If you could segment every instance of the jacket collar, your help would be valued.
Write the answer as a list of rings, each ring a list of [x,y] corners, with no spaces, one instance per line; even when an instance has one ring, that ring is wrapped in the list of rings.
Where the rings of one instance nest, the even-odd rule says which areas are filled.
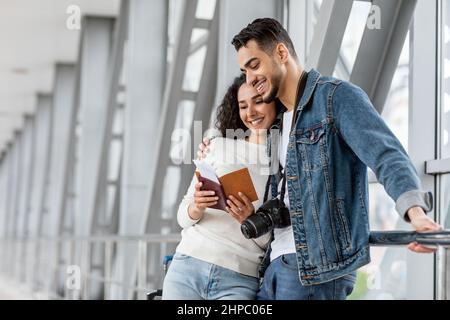
[[[303,94],[301,98],[297,107],[297,111],[301,111],[307,104],[311,98],[315,88],[321,76],[319,72],[312,68],[307,74],[307,79]],[[270,129],[280,129],[283,115],[286,110],[285,108],[284,111],[279,113],[276,118]],[[281,103],[279,100],[277,103]]]
[[[312,97],[314,90],[321,76],[321,74],[317,71],[315,69],[311,69],[308,73],[307,76],[307,80],[303,94],[301,98],[297,107],[298,111],[302,110]]]

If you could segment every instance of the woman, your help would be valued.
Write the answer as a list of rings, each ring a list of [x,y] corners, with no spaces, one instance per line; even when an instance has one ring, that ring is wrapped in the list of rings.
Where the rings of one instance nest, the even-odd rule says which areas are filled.
[[[186,195],[180,204],[177,217],[182,230],[182,237],[164,280],[162,299],[233,299],[237,300],[254,299],[259,286],[258,267],[270,239],[270,233],[256,239],[245,239],[240,230],[240,224],[262,204],[268,171],[268,161],[265,148],[265,139],[266,131],[275,120],[277,113],[276,103],[265,104],[255,88],[246,84],[243,75],[234,79],[218,109],[216,125],[223,136],[229,137],[230,129],[250,132],[249,136],[236,139],[215,138],[211,141],[210,150],[204,161],[214,167],[218,176],[246,167],[248,168],[259,199],[252,203],[244,194],[238,193],[243,202],[231,196],[227,201],[227,212],[210,208],[216,204],[218,199],[213,191],[201,190],[202,184],[194,177]]]

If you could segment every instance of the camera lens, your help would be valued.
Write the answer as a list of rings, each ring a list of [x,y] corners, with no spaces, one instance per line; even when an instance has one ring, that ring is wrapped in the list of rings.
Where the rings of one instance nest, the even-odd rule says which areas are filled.
[[[270,231],[273,227],[273,222],[270,216],[265,212],[261,211],[257,211],[256,213],[245,220],[241,225],[241,231],[247,239],[253,238],[257,238],[266,233]]]
[[[256,231],[252,225],[247,221],[246,221],[242,224],[241,225],[241,231],[245,238],[250,239],[255,237],[256,235]]]
[[[244,236],[248,239],[257,238],[265,234],[270,231],[274,228],[282,228],[290,225],[290,219],[289,210],[285,206],[283,202],[276,198],[268,201],[261,206],[254,214],[245,220],[241,225],[241,231]]]

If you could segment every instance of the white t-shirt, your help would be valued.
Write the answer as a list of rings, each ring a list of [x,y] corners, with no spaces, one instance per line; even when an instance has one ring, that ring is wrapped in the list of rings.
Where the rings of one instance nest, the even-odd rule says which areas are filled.
[[[271,248],[272,250],[270,256],[271,261],[284,254],[296,253],[292,225],[284,228],[274,228],[274,239],[271,244]],[[284,169],[286,162],[287,153],[287,149],[289,141],[289,136],[291,129],[293,113],[295,112],[291,111],[289,112],[285,112],[283,116],[283,125],[281,135],[280,137],[279,150],[278,149],[279,155],[280,163],[284,171]],[[287,185],[286,186],[284,201],[285,205],[289,210],[290,206]],[[281,180],[278,187],[278,191],[281,191],[282,184],[282,180]]]

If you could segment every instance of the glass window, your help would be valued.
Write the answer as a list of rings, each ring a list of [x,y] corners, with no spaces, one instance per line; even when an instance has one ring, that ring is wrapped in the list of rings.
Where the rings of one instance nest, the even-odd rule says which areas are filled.
[[[440,158],[443,159],[450,158],[450,0],[442,1],[441,47],[441,63],[440,96],[441,100],[440,107],[440,149],[441,153]],[[438,286],[439,299],[449,299],[450,295],[450,272],[449,268],[450,260],[450,249],[443,249],[438,255],[437,268],[439,281]],[[450,174],[445,174],[440,177],[440,191],[438,195],[438,204],[440,219],[440,223],[444,229],[450,229]]]
[[[442,57],[441,64],[442,68],[441,72],[442,76],[441,89],[441,158],[450,158],[450,86],[450,1],[443,1],[442,10],[443,8],[443,22],[441,30],[442,42],[441,41],[442,49]]]
[[[407,250],[403,247],[371,247],[371,263],[358,270],[357,282],[354,290],[349,299],[407,299],[407,267],[406,260]],[[408,138],[409,74],[409,37],[407,36],[391,86],[382,116],[392,131],[399,139],[407,150]],[[369,186],[369,212],[370,230],[375,231],[380,231],[404,229],[408,229],[407,225],[395,210],[395,202],[390,198],[381,184],[372,182]],[[353,47],[357,49],[356,43]]]
[[[401,53],[396,71],[393,78],[390,91],[386,101],[386,103],[382,113],[382,116],[391,130],[400,141],[405,149],[408,150],[408,125],[409,117],[408,118],[409,109],[409,32],[405,40],[404,46]]]
[[[450,299],[450,271],[449,267],[450,261],[450,248],[441,248],[438,254],[437,269],[439,282],[438,283],[438,291],[441,299]],[[450,174],[441,175],[440,186],[439,209],[441,217],[440,218],[440,222],[441,226],[445,229],[450,229]]]
[[[367,19],[371,6],[370,2],[355,1],[353,4],[342,42],[341,48],[335,71],[335,76],[345,80],[349,80],[357,54],[359,47],[365,28]]]

